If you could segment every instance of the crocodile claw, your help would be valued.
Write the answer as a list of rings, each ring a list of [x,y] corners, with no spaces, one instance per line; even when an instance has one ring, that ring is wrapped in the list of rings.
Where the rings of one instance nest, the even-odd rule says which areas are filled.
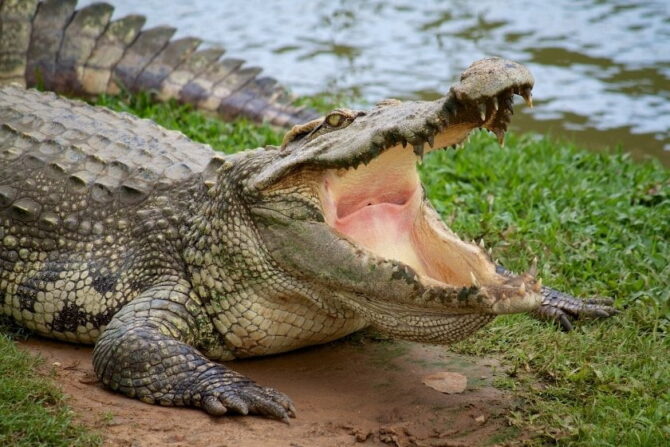
[[[213,416],[221,416],[229,412],[243,415],[254,414],[276,419],[288,424],[291,418],[295,418],[296,414],[295,407],[290,398],[284,394],[268,387],[262,387],[250,381],[242,381],[219,385],[202,393],[200,405],[204,411]]]
[[[547,287],[542,288],[543,301],[541,305],[534,313],[536,317],[543,320],[554,321],[558,323],[563,330],[568,331],[573,329],[572,320],[582,317],[597,318],[608,318],[620,312],[612,306],[613,300],[609,298],[595,298],[582,300],[569,295]]]
[[[609,298],[600,298],[580,299],[573,296],[542,285],[541,279],[537,279],[535,283],[536,290],[541,291],[542,297],[542,302],[539,308],[533,311],[533,316],[541,320],[548,321],[555,321],[564,331],[571,331],[573,328],[572,320],[582,317],[593,318],[608,318],[621,312],[612,306],[614,301]],[[530,270],[525,276],[534,277],[537,273],[537,259],[534,258]],[[498,264],[496,268],[497,273],[509,276],[514,274]]]

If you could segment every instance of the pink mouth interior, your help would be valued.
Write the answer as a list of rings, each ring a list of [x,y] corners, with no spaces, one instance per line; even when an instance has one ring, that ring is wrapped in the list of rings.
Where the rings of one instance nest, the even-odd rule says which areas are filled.
[[[388,258],[402,260],[416,270],[425,273],[425,267],[417,255],[412,239],[415,222],[421,203],[421,190],[417,173],[415,168],[416,158],[410,150],[388,150],[369,164],[356,170],[341,172],[328,171],[324,180],[324,187],[326,199],[326,220],[335,230],[376,254]]]
[[[495,281],[495,268],[477,246],[463,242],[441,222],[430,206],[424,204],[418,173],[415,167],[417,158],[410,149],[397,146],[387,150],[368,164],[357,169],[327,171],[324,175],[321,191],[321,196],[326,222],[337,232],[378,256],[399,261],[409,266],[423,278],[460,286],[471,285],[473,276],[480,282]]]

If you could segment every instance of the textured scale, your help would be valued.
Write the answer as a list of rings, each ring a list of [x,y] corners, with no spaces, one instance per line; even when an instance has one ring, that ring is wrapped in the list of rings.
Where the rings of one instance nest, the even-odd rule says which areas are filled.
[[[170,41],[176,29],[164,25],[142,31],[145,20],[143,16],[133,15],[112,21],[113,7],[105,3],[96,3],[75,11],[76,0],[0,0],[0,84],[18,83],[25,86],[42,86],[48,90],[79,95],[116,94],[125,89],[133,92],[150,91],[160,100],[175,99],[215,114],[227,120],[242,117],[279,126],[290,126],[314,119],[318,115],[312,109],[291,107],[289,95],[271,78],[259,77],[260,68],[246,67],[242,59],[220,58],[224,50],[211,48],[198,50],[202,40],[194,38],[184,38]]]
[[[200,186],[214,173],[205,171],[210,163],[220,164],[221,157],[207,146],[191,142],[180,133],[163,129],[151,122],[43,94],[14,87],[4,87],[0,92],[0,254],[1,269],[0,304],[4,312],[37,332],[72,341],[92,342],[114,313],[140,290],[137,283],[146,272],[138,273],[139,277],[120,272],[134,249],[127,229],[141,230],[142,224],[167,226],[179,208],[168,208],[156,222],[151,222],[152,212],[143,209],[144,202],[175,197],[170,191],[175,188],[184,193],[184,185],[194,180]],[[126,296],[113,296],[112,290],[130,291]],[[59,288],[58,279],[69,285]],[[17,227],[12,221],[26,224]]]
[[[166,47],[170,39],[177,29],[165,26],[161,26],[142,31],[126,50],[122,58],[113,69],[112,74],[111,86],[113,93],[117,93],[122,86],[131,91],[138,91],[138,86],[136,83],[137,78],[142,71],[154,58],[158,54]]]
[[[231,209],[225,213],[230,222],[216,223],[216,216],[209,217],[189,236],[185,231],[204,212],[212,212],[237,200],[219,183],[215,188],[224,198],[211,204],[206,198],[226,158],[205,145],[192,142],[178,132],[165,130],[150,121],[31,90],[10,86],[0,88],[0,260],[0,309],[19,323],[42,334],[70,341],[93,342],[113,315],[164,274],[174,278],[185,273],[180,258],[195,266],[211,261],[212,254],[203,248],[225,244],[241,258],[228,266],[235,272],[218,280],[219,272],[193,273],[207,284],[194,283],[202,300],[209,295],[208,288],[232,290],[247,273],[254,284],[259,280],[254,276],[271,268],[260,254],[257,237],[248,233],[253,226]],[[224,303],[203,306],[228,341],[227,346],[213,344],[218,357],[245,356],[281,351],[342,336],[363,326],[359,318],[336,319],[306,303],[274,303],[261,298],[261,304],[253,304],[248,290],[241,290],[239,296],[230,295]],[[278,278],[275,285],[268,279],[277,273],[263,273],[268,291],[285,287]],[[209,233],[215,224],[224,226],[215,237]]]
[[[109,24],[113,10],[110,5],[102,3],[96,3],[75,12],[65,30],[58,54],[57,61],[57,78],[60,82],[55,85],[55,91],[74,92],[78,90],[84,67],[92,52],[95,47],[97,41]]]
[[[32,21],[32,30],[29,47],[26,59],[25,79],[26,85],[35,85],[42,84],[46,89],[54,90],[53,82],[56,78],[58,52],[62,42],[66,26],[74,12],[77,0],[64,0],[62,1],[49,1],[41,4]]]
[[[0,117],[2,121],[3,140],[14,139],[32,140],[30,145],[18,145],[24,152],[18,153],[15,148],[10,148],[3,144],[5,150],[0,155],[4,170],[8,170],[8,163],[14,161],[17,156],[35,156],[51,164],[58,164],[65,167],[67,176],[78,170],[85,170],[100,177],[105,175],[120,179],[140,178],[144,169],[165,181],[169,179],[164,173],[175,166],[186,166],[191,172],[201,172],[216,154],[209,146],[192,142],[180,132],[167,130],[148,120],[142,120],[123,113],[114,113],[106,109],[91,107],[82,102],[60,100],[55,94],[41,94],[35,91],[7,87],[2,90]]]
[[[25,86],[24,76],[26,68],[26,57],[30,43],[32,27],[31,22],[37,7],[37,0],[3,0],[0,4],[0,83],[16,82]]]
[[[111,82],[112,74],[116,67],[124,56],[127,47],[137,38],[145,21],[144,17],[136,15],[131,15],[112,22],[98,40],[89,58],[86,62],[81,80],[82,89],[91,94],[114,93],[118,91],[115,84]]]

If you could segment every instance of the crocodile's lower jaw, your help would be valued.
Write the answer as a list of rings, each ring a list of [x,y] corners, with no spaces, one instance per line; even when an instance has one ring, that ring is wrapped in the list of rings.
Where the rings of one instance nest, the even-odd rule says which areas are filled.
[[[458,286],[472,285],[475,281],[483,285],[501,283],[501,278],[495,272],[495,266],[478,246],[464,242],[446,227],[426,200],[422,199],[422,190],[416,168],[417,157],[410,148],[395,146],[386,150],[367,165],[362,165],[355,169],[325,171],[320,194],[326,222],[339,234],[378,257],[399,261],[411,267],[425,283],[438,282]],[[467,131],[452,134],[448,141],[452,144],[461,140],[454,138],[467,135]]]

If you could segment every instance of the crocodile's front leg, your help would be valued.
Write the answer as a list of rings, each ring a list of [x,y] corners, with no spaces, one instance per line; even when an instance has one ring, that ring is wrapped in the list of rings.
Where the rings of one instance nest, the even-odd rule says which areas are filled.
[[[546,321],[553,321],[560,325],[566,332],[574,329],[571,320],[581,317],[602,318],[608,318],[620,312],[612,306],[613,300],[609,298],[602,298],[580,299],[573,296],[545,286],[543,286],[541,292],[543,298],[540,306],[531,314],[536,318]],[[512,272],[508,271],[503,267],[498,265],[495,270],[502,275],[513,276]]]
[[[580,299],[570,295],[548,287],[542,287],[542,294],[543,298],[541,306],[532,313],[538,319],[557,322],[566,332],[574,329],[570,318],[575,319],[580,317],[603,318],[608,318],[620,312],[612,306],[613,300],[609,298],[602,298]]]
[[[201,408],[211,415],[219,416],[231,411],[243,414],[258,414],[286,421],[295,416],[294,407],[289,397],[270,388],[261,387],[246,377],[208,359],[190,345],[196,343],[197,326],[195,317],[188,309],[199,308],[190,300],[187,285],[167,283],[152,288],[144,292],[118,312],[98,339],[93,353],[94,369],[99,378],[107,387],[148,403],[170,406],[191,406]]]

